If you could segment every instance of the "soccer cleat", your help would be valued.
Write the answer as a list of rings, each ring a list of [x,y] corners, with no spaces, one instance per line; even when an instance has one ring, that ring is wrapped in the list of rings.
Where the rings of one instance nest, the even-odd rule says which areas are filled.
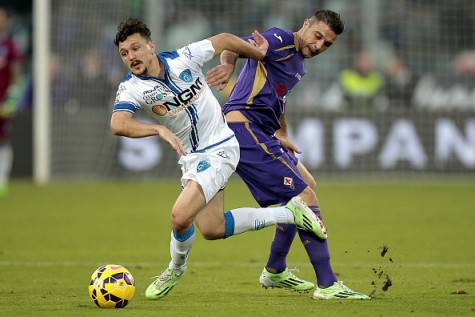
[[[304,230],[313,232],[317,236],[322,239],[327,239],[327,231],[325,226],[322,220],[318,217],[313,212],[300,197],[296,196],[289,201],[286,206],[294,215],[294,222],[297,227]]]
[[[260,276],[259,281],[260,285],[265,288],[281,288],[293,291],[301,292],[305,292],[309,291],[316,286],[312,283],[301,279],[296,276],[286,268],[283,272],[275,274],[269,272],[264,268]]]
[[[362,293],[356,292],[352,290],[348,287],[344,285],[342,281],[336,281],[333,285],[326,288],[320,288],[317,286],[313,294],[313,299],[320,299],[324,300],[335,299],[341,299],[362,300],[368,300],[372,298]]]
[[[168,268],[157,277],[156,277],[155,281],[149,285],[145,292],[145,295],[147,299],[155,300],[163,297],[169,293],[177,283],[178,279],[182,276],[184,272],[182,271],[173,270]]]

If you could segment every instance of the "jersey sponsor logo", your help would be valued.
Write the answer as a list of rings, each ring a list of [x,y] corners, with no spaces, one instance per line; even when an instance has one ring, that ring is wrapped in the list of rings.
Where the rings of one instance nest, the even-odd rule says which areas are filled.
[[[294,181],[292,177],[284,177],[283,180],[283,184],[288,187],[292,189],[294,189],[295,188],[294,183]]]
[[[283,42],[283,41],[282,37],[278,35],[275,33],[273,34],[275,38],[276,37],[282,44]]]
[[[191,71],[189,69],[185,69],[187,70],[182,71],[179,76],[180,79],[185,82],[188,83],[192,82],[193,78]]]
[[[203,160],[199,162],[197,166],[197,171],[198,173],[202,172],[206,170],[211,166],[209,162],[205,160]]]
[[[165,116],[163,115],[167,114],[168,110],[165,106],[159,104],[152,106],[152,111],[156,114],[160,116]]]
[[[201,92],[201,88],[204,86],[198,77],[193,84],[188,87],[190,88],[185,89],[181,92],[178,95],[174,96],[172,100],[166,101],[162,104],[170,111],[174,108],[181,108],[182,110],[195,101]],[[178,109],[173,109],[176,110]]]
[[[167,95],[172,94],[171,90],[161,85],[157,85],[152,88],[152,89],[144,91],[143,93],[143,97],[144,101],[147,105],[154,104],[165,98]]]
[[[156,114],[160,116],[175,116],[182,111],[195,102],[200,95],[201,94],[203,85],[199,78],[197,78],[194,83],[184,90],[176,95],[171,99],[163,100],[152,107],[152,111]],[[171,97],[174,94],[170,92],[169,96]],[[153,100],[157,101],[160,99],[156,98]]]

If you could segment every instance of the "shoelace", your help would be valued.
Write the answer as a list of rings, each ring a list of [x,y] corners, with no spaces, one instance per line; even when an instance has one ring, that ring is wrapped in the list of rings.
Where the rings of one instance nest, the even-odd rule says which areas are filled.
[[[294,273],[295,271],[296,273],[300,271],[298,267],[294,267],[292,268],[288,268],[289,276],[292,278],[299,280],[301,280],[301,279],[297,277]]]
[[[157,284],[159,282],[166,282],[169,278],[170,280],[171,274],[172,276],[172,272],[173,271],[167,270],[158,276],[155,276],[151,278],[156,280],[155,281],[154,284]]]
[[[361,294],[352,290],[348,287],[345,285],[344,285],[343,281],[338,281],[337,284],[346,291],[347,291],[354,294]]]

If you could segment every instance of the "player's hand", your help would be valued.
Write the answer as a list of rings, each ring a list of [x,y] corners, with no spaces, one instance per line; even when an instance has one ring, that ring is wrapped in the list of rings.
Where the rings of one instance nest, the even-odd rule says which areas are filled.
[[[209,86],[213,87],[217,87],[218,90],[223,90],[226,86],[228,83],[230,78],[234,71],[234,65],[230,64],[222,64],[214,67],[207,72],[206,76],[206,80]]]
[[[267,40],[261,33],[256,30],[252,33],[253,39],[253,40],[249,42],[256,47],[260,52],[262,56],[260,59],[261,61],[266,56],[268,48],[269,48],[269,44]]]
[[[186,155],[186,153],[179,138],[167,128],[164,126],[159,125],[158,128],[160,138],[167,142],[179,155]]]
[[[276,134],[276,136],[279,140],[283,148],[287,149],[287,150],[293,154],[297,153],[299,154],[303,152],[286,136]]]

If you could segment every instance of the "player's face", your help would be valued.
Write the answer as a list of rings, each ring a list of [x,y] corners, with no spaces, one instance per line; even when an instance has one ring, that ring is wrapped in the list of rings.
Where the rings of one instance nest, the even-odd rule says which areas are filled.
[[[310,58],[322,53],[332,45],[336,40],[337,36],[325,22],[319,21],[312,23],[308,20],[305,20],[303,27],[303,32],[301,38],[301,47],[300,51],[304,58]]]
[[[136,33],[127,37],[125,41],[119,43],[118,50],[120,55],[123,62],[133,74],[138,75],[142,75],[147,74],[150,65],[152,61],[155,56],[155,46],[152,41],[148,41],[138,33]]]

